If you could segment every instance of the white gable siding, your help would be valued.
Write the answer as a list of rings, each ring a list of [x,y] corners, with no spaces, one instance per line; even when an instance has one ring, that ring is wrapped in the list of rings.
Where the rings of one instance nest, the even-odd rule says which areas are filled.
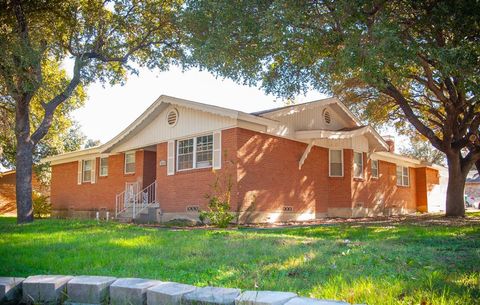
[[[170,140],[199,134],[211,131],[232,127],[236,125],[236,119],[230,118],[184,107],[174,106],[170,106],[163,111],[149,124],[137,134],[133,137],[118,145],[114,150],[114,152],[126,151],[151,145]],[[176,108],[179,114],[177,123],[174,127],[170,127],[167,122],[166,116],[172,108]]]
[[[292,136],[295,131],[304,130],[316,130],[320,129],[329,130],[338,130],[349,126],[330,106],[323,106],[321,107],[299,107],[287,113],[267,115],[269,118],[280,121],[284,125],[272,128],[268,132],[281,136]],[[326,109],[330,114],[331,121],[329,125],[325,123],[323,114]]]
[[[315,145],[327,148],[333,148],[352,149],[359,152],[369,152],[369,147],[367,138],[364,136],[355,137],[346,139],[315,139]]]

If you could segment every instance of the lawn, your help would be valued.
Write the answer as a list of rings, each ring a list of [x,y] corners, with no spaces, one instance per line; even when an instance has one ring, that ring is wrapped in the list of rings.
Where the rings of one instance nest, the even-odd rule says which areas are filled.
[[[17,226],[14,218],[0,218],[0,276],[24,276],[35,274],[113,275],[120,277],[140,277],[179,282],[202,286],[211,285],[247,289],[292,291],[304,296],[334,299],[371,304],[480,304],[480,218],[476,215],[465,220],[453,221],[437,218],[432,221],[412,219],[393,221],[354,222],[327,224],[312,227],[269,229],[196,230],[166,229],[90,221],[42,220],[27,225]]]

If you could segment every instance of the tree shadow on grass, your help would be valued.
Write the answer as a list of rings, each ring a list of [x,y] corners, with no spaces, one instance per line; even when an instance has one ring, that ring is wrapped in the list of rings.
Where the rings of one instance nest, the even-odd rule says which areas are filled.
[[[209,285],[248,289],[293,291],[305,296],[350,300],[372,304],[419,304],[422,297],[441,304],[441,296],[445,293],[446,303],[473,304],[480,296],[478,284],[480,269],[478,262],[480,258],[480,227],[452,228],[413,228],[401,226],[358,226],[352,225],[276,230],[173,231],[112,224],[97,224],[93,222],[46,222],[25,226],[16,226],[12,232],[0,225],[0,276],[25,276],[33,274],[72,274],[111,275],[119,277],[142,277],[204,286]]]

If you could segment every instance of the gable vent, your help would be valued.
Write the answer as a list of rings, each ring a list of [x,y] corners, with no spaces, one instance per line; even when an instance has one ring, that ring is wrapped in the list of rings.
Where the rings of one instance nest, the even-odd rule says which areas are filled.
[[[323,114],[324,120],[326,124],[330,124],[331,122],[331,116],[329,111],[328,110],[324,110]]]
[[[169,111],[167,115],[167,122],[170,127],[171,127],[175,126],[178,120],[178,113],[177,109],[173,109]]]

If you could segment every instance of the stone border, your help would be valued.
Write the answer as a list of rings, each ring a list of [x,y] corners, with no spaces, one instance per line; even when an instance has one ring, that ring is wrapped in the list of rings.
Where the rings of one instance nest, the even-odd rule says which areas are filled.
[[[9,304],[88,305],[105,305],[109,304],[116,305],[351,305],[346,302],[299,297],[297,294],[289,292],[265,291],[243,291],[239,289],[214,287],[198,287],[178,283],[136,278],[120,278],[101,276],[75,276],[53,275],[34,275],[26,278],[0,277],[0,304]]]

